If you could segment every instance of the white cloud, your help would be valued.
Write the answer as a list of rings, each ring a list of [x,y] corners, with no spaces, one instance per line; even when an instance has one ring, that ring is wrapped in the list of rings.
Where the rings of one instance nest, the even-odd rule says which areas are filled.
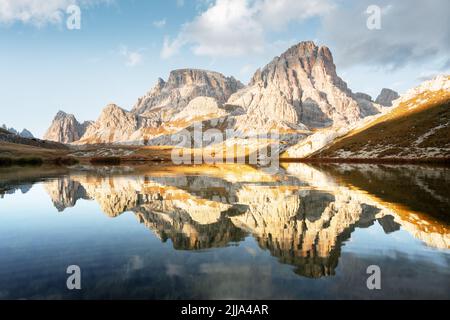
[[[71,5],[88,6],[92,4],[103,2],[109,2],[112,0],[30,0],[0,0],[0,23],[9,24],[19,22],[26,24],[30,24],[38,26],[42,26],[46,24],[60,24],[65,16],[67,8]]]
[[[373,4],[373,0],[355,0],[349,1],[329,0],[197,0],[199,13],[194,19],[184,25],[175,37],[166,37],[161,53],[162,58],[168,58],[176,54],[185,47],[197,55],[215,57],[249,55],[262,52],[272,52],[276,44],[268,42],[268,36],[283,30],[292,22],[318,17],[320,23],[317,28],[320,44],[331,46],[338,65],[344,68],[360,64],[377,68],[381,67],[391,70],[410,64],[426,62],[436,64],[433,68],[447,70],[450,65],[448,57],[450,50],[450,21],[447,16],[450,11],[450,1],[446,0],[378,0],[377,4],[382,8],[381,30],[368,30],[367,25],[368,15],[366,11],[368,6]],[[294,39],[298,41],[311,39]],[[279,50],[281,53],[287,46]]]
[[[163,28],[166,24],[166,19],[161,19],[163,20],[158,20],[153,22],[153,26],[157,28]]]
[[[284,27],[289,23],[293,21],[301,21],[305,19],[317,16],[322,16],[330,11],[334,6],[333,1],[323,0],[312,0],[308,1],[302,0],[265,0],[257,2],[255,6],[257,10],[258,19],[267,27],[276,28],[280,29]]]
[[[163,43],[163,47],[160,54],[163,59],[165,59],[169,58],[179,52],[179,51],[186,43],[186,41],[180,37],[177,38],[173,40],[166,36]]]
[[[121,56],[125,57],[125,65],[129,67],[133,67],[138,65],[142,63],[143,57],[141,53],[137,51],[130,51],[127,47],[123,46],[122,45],[119,52]]]
[[[267,44],[265,39],[267,32],[284,28],[289,23],[324,14],[332,8],[331,0],[217,0],[212,3],[192,21],[184,25],[176,38],[171,41],[166,37],[161,56],[167,58],[176,53],[185,45],[189,44],[196,55],[216,56],[237,56],[262,52]]]
[[[370,65],[390,69],[398,68],[410,63],[425,61],[429,62],[434,59],[438,62],[447,57],[450,51],[450,25],[448,17],[450,10],[450,0],[399,0],[395,1],[385,0],[379,0],[378,4],[382,9],[380,30],[369,30],[366,25],[367,18],[366,9],[374,0],[361,0],[353,2],[350,6],[343,6],[332,11],[323,18],[321,37],[328,45],[332,46],[339,66],[350,66],[358,64]]]
[[[48,23],[60,23],[66,8],[70,5],[77,2],[73,0],[52,0],[48,1],[32,0],[0,0],[0,21],[4,23],[12,23],[18,21],[25,23],[29,23],[38,25],[42,25]]]

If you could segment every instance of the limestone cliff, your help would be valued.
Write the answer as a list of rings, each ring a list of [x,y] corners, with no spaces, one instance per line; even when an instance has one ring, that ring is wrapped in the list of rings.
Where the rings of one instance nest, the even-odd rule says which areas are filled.
[[[154,117],[162,121],[168,121],[179,112],[183,110],[194,98],[201,97],[211,97],[220,105],[224,104],[228,99],[230,95],[234,93],[239,89],[243,87],[241,83],[232,77],[227,77],[217,72],[193,69],[172,70],[166,83],[163,79],[159,79],[155,87],[147,94],[139,99],[131,111],[137,114]]]
[[[357,99],[341,78],[337,75],[331,52],[327,47],[319,47],[310,41],[297,44],[275,59],[262,69],[257,71],[250,82],[249,86],[232,95],[227,103],[242,106],[250,116],[249,123],[255,119],[272,119],[293,124],[303,124],[310,128],[321,128],[331,126],[341,126],[355,122],[364,117],[378,112],[375,105],[361,107]]]
[[[396,91],[390,90],[392,89],[383,88],[381,92],[377,98],[376,99],[376,103],[387,107],[391,107],[393,105],[393,101],[401,97],[399,95]]]
[[[83,123],[78,122],[74,115],[59,111],[56,115],[47,131],[44,136],[44,139],[47,140],[64,143],[71,143],[80,139],[84,134],[88,128],[91,124],[91,122],[87,121]]]

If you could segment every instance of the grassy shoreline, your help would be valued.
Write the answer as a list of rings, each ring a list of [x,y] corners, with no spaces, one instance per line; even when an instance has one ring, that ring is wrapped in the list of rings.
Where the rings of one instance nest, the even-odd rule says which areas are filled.
[[[289,163],[330,163],[343,164],[347,163],[352,164],[396,164],[400,165],[405,164],[436,164],[450,166],[450,158],[389,158],[280,158],[280,162]]]

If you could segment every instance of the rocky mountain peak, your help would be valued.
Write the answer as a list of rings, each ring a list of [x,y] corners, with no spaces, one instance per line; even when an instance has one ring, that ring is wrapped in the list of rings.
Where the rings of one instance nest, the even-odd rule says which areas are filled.
[[[162,121],[169,121],[177,113],[186,107],[190,101],[197,97],[210,97],[216,99],[219,104],[224,104],[232,94],[244,86],[233,77],[227,77],[217,72],[197,69],[180,69],[170,72],[167,82],[160,78],[152,90],[144,96],[139,99],[133,108],[132,112]]]
[[[113,103],[107,105],[102,111],[98,119],[90,125],[80,140],[75,143],[78,144],[112,143],[119,142],[133,144],[142,144],[144,139],[140,131],[145,129],[154,128],[159,124],[150,118],[144,117],[132,112],[126,110]]]
[[[281,132],[294,133],[293,141],[309,133],[310,129],[327,128],[346,128],[364,118],[379,113],[383,108],[374,102],[371,97],[363,93],[353,93],[337,74],[331,51],[328,47],[316,45],[313,41],[305,41],[291,47],[255,73],[248,86],[244,86],[233,77],[227,77],[217,72],[197,69],[179,69],[171,72],[166,80],[159,78],[153,88],[138,100],[130,112],[112,104],[106,107],[99,118],[84,135],[78,143],[125,143],[162,145],[168,142],[169,135],[191,125],[195,122],[213,120],[220,121],[220,128],[232,128],[237,132],[246,134],[261,133],[276,129]]]
[[[333,125],[344,125],[355,122],[364,117],[378,112],[371,101],[364,100],[361,104],[348,88],[346,83],[337,75],[331,51],[326,47],[320,47],[310,40],[293,46],[278,57],[276,57],[262,69],[256,72],[248,87],[233,95],[230,99],[229,104],[241,106],[251,115],[252,121],[270,118],[279,122],[285,122],[297,125],[302,124],[312,128],[327,127]]]
[[[92,122],[88,121],[83,123],[79,123],[73,114],[67,114],[66,112],[59,110],[55,116],[50,126],[44,136],[44,139],[47,140],[64,143],[71,143],[80,139],[86,131]]]
[[[63,118],[68,116],[72,116],[74,115],[70,115],[65,112],[61,110],[59,110],[56,115],[55,118],[55,119],[58,118]]]
[[[315,66],[321,66],[327,74],[333,78],[337,77],[336,72],[336,68],[334,64],[332,54],[328,47],[320,47],[311,41],[305,41],[293,46],[278,57],[275,57],[272,62],[267,65],[263,69],[256,72],[250,83],[250,85],[263,82],[266,87],[269,81],[274,80],[274,76],[279,76],[283,73],[277,73],[277,70],[282,69],[282,70],[291,69],[298,67],[302,69],[308,77],[311,77]],[[284,75],[289,78],[289,72]]]
[[[113,103],[109,103],[102,111],[102,115],[106,115],[116,113],[123,113],[126,111],[117,105]]]
[[[170,86],[175,87],[181,87],[187,85],[207,85],[211,81],[220,80],[225,77],[219,73],[211,71],[196,69],[179,69],[171,71],[167,82]]]
[[[379,105],[390,107],[393,105],[393,101],[399,98],[400,97],[398,93],[395,91],[387,88],[383,88],[381,92],[376,99],[376,103],[381,104]]]
[[[165,80],[161,78],[158,78],[157,82],[156,87],[162,89],[166,84]]]
[[[26,138],[34,138],[34,135],[28,130],[24,128],[19,134],[21,137]]]
[[[135,126],[137,116],[126,111],[115,104],[108,104],[102,111],[100,116],[96,123],[100,123],[106,126],[114,125],[115,127],[119,123],[123,124],[128,123],[132,124],[133,129]]]

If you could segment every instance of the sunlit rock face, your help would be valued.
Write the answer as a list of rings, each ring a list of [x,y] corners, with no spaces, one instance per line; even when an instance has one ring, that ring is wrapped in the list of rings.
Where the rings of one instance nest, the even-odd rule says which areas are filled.
[[[44,136],[45,141],[46,140],[64,143],[71,143],[77,141],[84,135],[86,131],[92,123],[91,121],[88,121],[81,123],[78,122],[74,115],[59,111],[56,115],[47,131]]]
[[[218,102],[215,98],[207,97],[196,97],[190,101],[186,107],[178,113],[172,117],[172,121],[176,121],[188,123],[191,123],[197,120],[212,119],[220,118],[229,114],[224,110],[226,109],[221,108]]]
[[[374,104],[371,112],[366,112],[367,106],[363,108],[359,105],[356,97],[348,88],[345,82],[337,75],[331,52],[327,47],[319,47],[310,41],[306,41],[294,46],[275,59],[262,69],[256,72],[248,87],[238,92],[231,97],[227,103],[244,107],[251,118],[258,119],[268,118],[292,124],[303,124],[310,128],[321,128],[333,125],[344,125],[355,122],[368,115],[378,112]],[[369,100],[366,104],[370,104]]]
[[[219,105],[223,105],[234,92],[243,87],[241,83],[232,77],[226,77],[219,73],[210,71],[193,69],[182,69],[171,72],[167,82],[159,78],[157,85],[148,93],[144,96],[140,98],[133,108],[132,112],[141,115],[158,118],[162,121],[171,121],[176,114],[180,112],[194,99],[198,97],[211,97]]]
[[[114,104],[111,104],[104,108],[99,118],[90,125],[80,140],[76,141],[76,144],[114,143],[125,143],[137,145],[145,144],[144,143],[145,136],[143,134],[143,130],[147,128],[157,128],[159,123],[149,118],[142,117],[131,112],[125,110]]]
[[[127,111],[113,104],[107,106],[102,112],[99,118],[89,128],[77,144],[111,143],[118,143],[134,145],[173,145],[177,142],[172,140],[172,135],[196,122],[220,118],[238,113],[234,108],[227,108],[223,105],[230,95],[243,86],[233,78],[227,78],[219,73],[200,70],[186,69],[172,71],[167,82],[161,79],[155,87],[145,96],[139,99],[132,111]]]
[[[139,221],[152,231],[163,241],[171,241],[177,250],[198,250],[235,244],[252,235],[260,247],[266,249],[281,262],[292,265],[296,274],[315,278],[333,275],[338,264],[342,246],[349,240],[356,228],[368,228],[377,222],[385,233],[394,233],[402,229],[431,247],[450,248],[450,232],[447,226],[423,215],[385,201],[374,193],[366,192],[371,188],[360,190],[357,186],[348,184],[339,177],[340,172],[330,169],[323,171],[304,164],[289,164],[280,173],[273,175],[251,167],[239,166],[232,170],[233,166],[213,167],[204,166],[200,168],[190,167],[165,168],[160,171],[129,172],[121,175],[110,175],[90,173],[79,173],[63,179],[46,182],[45,186],[57,209],[75,205],[76,200],[82,197],[95,200],[107,216],[115,217],[125,212],[134,213]],[[371,173],[370,180],[390,180],[389,175],[383,169],[359,167],[358,172],[363,175]],[[433,190],[433,184],[422,178],[424,190]],[[355,169],[349,166],[339,168],[349,175]]]
[[[89,128],[77,144],[107,143],[115,143],[139,145],[174,145],[170,138],[174,134],[184,129],[191,130],[191,126],[199,122],[207,128],[216,129],[223,133],[228,129],[236,132],[230,137],[222,137],[230,145],[240,146],[249,144],[253,146],[263,147],[268,144],[254,139],[255,135],[266,134],[274,130],[283,136],[275,139],[285,146],[294,145],[312,133],[312,129],[331,127],[344,127],[368,116],[378,114],[381,107],[363,94],[353,94],[344,81],[337,75],[331,52],[327,47],[319,47],[310,41],[299,43],[271,61],[268,65],[256,72],[247,87],[232,77],[228,77],[216,72],[193,69],[172,70],[167,81],[159,79],[155,87],[138,100],[130,112],[108,106],[97,121]],[[244,150],[240,154],[246,156]]]

